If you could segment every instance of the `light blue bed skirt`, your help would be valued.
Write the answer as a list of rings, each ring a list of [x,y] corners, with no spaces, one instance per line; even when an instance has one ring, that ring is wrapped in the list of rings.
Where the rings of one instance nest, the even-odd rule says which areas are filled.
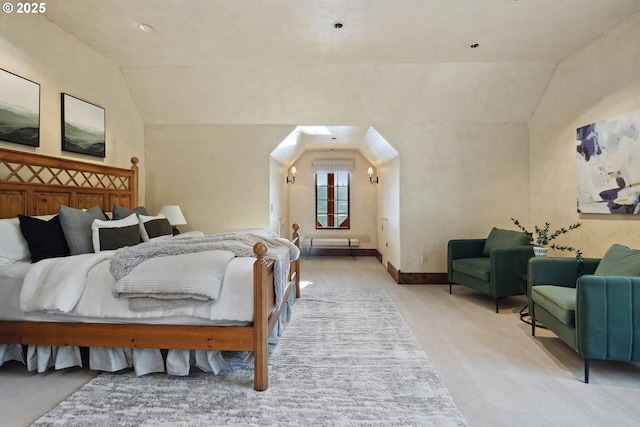
[[[165,358],[161,349],[116,348],[92,347],[89,350],[89,369],[93,370],[111,372],[132,368],[138,376],[156,372],[165,372],[170,375],[183,376],[189,375],[192,366],[206,372],[217,374],[228,366],[219,350],[168,350]],[[57,370],[77,366],[82,367],[83,363],[79,347],[68,346],[26,345],[26,357],[23,345],[15,344],[0,344],[0,365],[10,361],[17,361],[26,365],[28,371],[44,372],[52,368]],[[275,345],[284,328],[284,324],[289,322],[291,315],[291,306],[296,298],[292,291],[290,298],[286,302],[275,328],[269,336],[269,344]]]

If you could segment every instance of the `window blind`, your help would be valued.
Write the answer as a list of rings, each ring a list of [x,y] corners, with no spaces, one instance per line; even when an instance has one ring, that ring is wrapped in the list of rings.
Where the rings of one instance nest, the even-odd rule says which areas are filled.
[[[318,173],[353,173],[355,166],[355,159],[317,159],[312,162],[313,173]]]

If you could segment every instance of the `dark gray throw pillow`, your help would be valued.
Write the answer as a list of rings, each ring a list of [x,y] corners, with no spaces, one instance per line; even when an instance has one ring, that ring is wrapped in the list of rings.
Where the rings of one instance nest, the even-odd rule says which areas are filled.
[[[60,221],[71,255],[90,253],[94,252],[92,240],[92,224],[94,219],[107,220],[102,209],[97,206],[92,207],[85,211],[69,207],[61,204],[59,207],[59,213]]]
[[[148,215],[145,206],[139,206],[131,210],[123,207],[122,205],[114,204],[112,219],[116,220],[123,219],[129,216],[134,213],[141,215]]]
[[[138,224],[135,225],[122,227],[108,228],[101,228],[98,230],[99,236],[100,251],[111,250],[115,250],[127,246],[133,246],[140,243],[140,232]]]

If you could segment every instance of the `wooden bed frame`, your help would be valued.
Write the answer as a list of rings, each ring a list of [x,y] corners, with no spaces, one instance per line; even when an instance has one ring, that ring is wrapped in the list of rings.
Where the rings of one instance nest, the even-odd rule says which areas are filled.
[[[254,390],[263,391],[268,388],[268,337],[276,324],[284,305],[275,311],[274,262],[265,260],[267,246],[259,241],[253,249],[257,259],[253,266],[254,312],[254,323],[248,326],[212,326],[76,323],[17,321],[0,321],[0,344],[32,344],[62,346],[143,348],[206,350],[248,351],[254,352]],[[130,209],[136,208],[138,201],[138,158],[131,158],[131,169],[126,169],[0,148],[0,218],[11,218],[19,215],[44,215],[57,213],[60,203],[80,209],[97,205],[109,212],[115,203]],[[285,302],[295,289],[296,297],[300,298],[300,259],[291,262],[289,281],[284,298]],[[298,225],[294,223],[292,241],[299,248]]]

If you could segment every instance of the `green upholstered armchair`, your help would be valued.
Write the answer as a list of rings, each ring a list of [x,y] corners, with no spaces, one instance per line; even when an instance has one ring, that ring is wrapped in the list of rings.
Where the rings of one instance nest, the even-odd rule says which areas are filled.
[[[613,245],[601,259],[585,258],[581,266],[574,258],[533,258],[528,262],[529,312],[532,318],[532,336],[535,335],[536,321],[540,322],[576,351],[584,360],[584,382],[589,382],[589,362],[595,360],[640,361],[640,252],[620,245]]]
[[[488,295],[496,299],[496,314],[499,308],[499,299],[514,295],[524,294],[525,290],[519,276],[527,272],[527,262],[533,255],[533,249],[525,235],[518,231],[493,228],[486,239],[464,239],[452,240],[448,242],[447,272],[449,284],[449,292],[452,293],[452,284],[464,285]]]

